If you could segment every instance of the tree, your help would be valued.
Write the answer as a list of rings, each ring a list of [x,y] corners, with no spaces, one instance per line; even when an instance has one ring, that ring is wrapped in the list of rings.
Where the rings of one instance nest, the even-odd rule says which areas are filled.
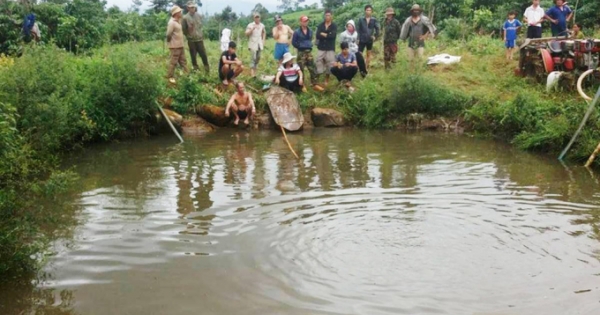
[[[167,11],[167,7],[170,5],[171,1],[172,0],[152,0],[150,1],[151,5],[151,10],[156,13],[162,12],[166,12]]]
[[[280,5],[277,6],[277,8],[284,11],[291,10],[294,6],[294,0],[279,0],[280,4]]]
[[[252,13],[252,15],[256,13],[260,14],[262,20],[265,20],[268,16],[269,12],[261,3],[257,3],[253,9],[251,13]]]
[[[348,1],[344,0],[321,0],[322,5],[324,8],[331,9],[337,8],[342,6]]]
[[[220,14],[216,14],[215,17],[216,20],[227,23],[232,22],[238,19],[237,14],[233,11],[231,6],[226,6]]]
[[[129,10],[132,12],[140,13],[140,9],[143,3],[142,4],[142,0],[132,0],[132,5]]]

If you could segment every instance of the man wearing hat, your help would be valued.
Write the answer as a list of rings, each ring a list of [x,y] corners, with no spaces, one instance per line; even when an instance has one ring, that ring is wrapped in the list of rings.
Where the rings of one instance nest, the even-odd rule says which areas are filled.
[[[396,54],[398,50],[397,42],[400,37],[401,29],[401,25],[399,21],[395,17],[395,13],[393,8],[389,7],[385,11],[386,18],[384,22],[384,34],[383,38],[384,44],[384,61],[386,70],[391,68],[391,63],[396,63]]]
[[[261,17],[259,13],[253,13],[254,21],[247,26],[245,33],[249,38],[248,47],[251,53],[251,76],[255,77],[258,64],[260,60],[260,55],[262,50],[264,50],[264,44],[266,36],[265,26],[261,21]]]
[[[188,45],[193,67],[194,70],[198,70],[197,55],[201,55],[200,56],[204,65],[205,72],[209,73],[209,65],[205,47],[203,41],[203,37],[201,20],[201,16],[197,11],[197,6],[195,2],[191,1],[187,3],[188,13],[182,18],[182,27],[188,41]]]
[[[311,84],[316,85],[317,81],[317,77],[315,65],[312,53],[313,45],[313,34],[312,30],[308,27],[309,19],[307,16],[301,16],[300,21],[300,26],[294,33],[292,39],[292,45],[297,49],[298,59],[298,64],[303,72],[306,68],[310,75]]]
[[[289,47],[291,40],[291,36],[293,36],[293,32],[291,28],[287,25],[283,24],[283,22],[280,16],[276,14],[275,19],[275,26],[272,31],[273,37],[276,41],[274,52],[274,57],[280,64],[284,54],[289,51]]]
[[[179,21],[182,16],[181,12],[182,12],[181,8],[175,5],[171,10],[171,18],[168,23],[166,37],[170,53],[170,61],[167,75],[170,81],[174,81],[173,76],[176,65],[179,64],[183,68],[186,73],[188,70],[184,50],[184,44],[182,27]]]
[[[413,60],[415,56],[422,57],[424,53],[424,47],[425,39],[431,34],[432,38],[435,34],[436,28],[427,17],[422,15],[422,10],[418,4],[414,4],[410,10],[411,16],[407,18],[402,26],[400,37],[402,41],[408,39],[408,56],[409,60]]]

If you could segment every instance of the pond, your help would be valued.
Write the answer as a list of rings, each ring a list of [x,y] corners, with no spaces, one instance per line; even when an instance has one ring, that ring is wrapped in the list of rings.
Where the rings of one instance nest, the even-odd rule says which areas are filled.
[[[342,129],[313,129],[287,136],[301,158],[295,160],[279,132],[222,130],[202,136],[187,137],[184,145],[169,137],[99,146],[72,157],[70,163],[83,180],[79,192],[71,202],[77,207],[77,226],[64,227],[70,232],[57,242],[42,280],[24,288],[3,289],[0,300],[6,314],[46,313],[53,314],[593,314],[600,310],[600,187],[598,176],[581,167],[560,165],[554,158],[520,152],[503,143],[450,134]]]

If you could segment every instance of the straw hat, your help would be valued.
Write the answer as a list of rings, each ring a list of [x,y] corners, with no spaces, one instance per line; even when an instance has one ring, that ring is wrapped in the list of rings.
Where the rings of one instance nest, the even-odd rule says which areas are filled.
[[[186,7],[190,8],[191,7],[197,8],[197,4],[195,2],[191,1],[189,1],[188,3],[187,1]]]
[[[388,7],[385,12],[385,15],[395,15],[395,12],[393,8],[392,7]]]
[[[283,55],[282,64],[284,64],[297,57],[295,56],[294,56],[290,53],[288,52]]]
[[[413,11],[417,11],[422,12],[422,11],[421,7],[417,4],[415,4],[411,7],[411,11],[410,9],[411,13]]]
[[[178,6],[176,5],[172,7],[171,12],[171,16],[175,16],[174,15],[181,12],[183,10]]]

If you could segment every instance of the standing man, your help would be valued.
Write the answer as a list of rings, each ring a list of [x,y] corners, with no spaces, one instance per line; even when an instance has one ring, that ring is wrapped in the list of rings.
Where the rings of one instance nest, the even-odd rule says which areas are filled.
[[[266,35],[265,26],[261,22],[261,17],[259,13],[254,13],[254,22],[250,23],[247,27],[245,33],[249,38],[248,48],[251,53],[251,77],[256,77],[256,71],[261,55],[261,51],[264,50],[264,46]]]
[[[425,40],[430,34],[434,38],[436,29],[427,17],[422,15],[422,10],[418,4],[414,4],[410,10],[411,16],[406,19],[402,27],[400,38],[402,41],[408,39],[408,57],[410,61],[416,57],[423,58]]]
[[[384,61],[386,70],[391,68],[391,63],[396,63],[396,54],[398,50],[398,46],[397,43],[400,37],[401,29],[402,28],[400,23],[395,17],[395,13],[392,7],[387,8],[385,13],[386,17],[384,24],[384,34],[383,38],[384,44]]]
[[[332,20],[332,14],[330,10],[325,10],[325,20],[317,27],[316,36],[318,41],[317,48],[318,48],[316,66],[318,75],[325,73],[325,85],[328,85],[330,74],[330,69],[336,60],[335,51],[335,44],[337,32],[336,24]]]
[[[317,76],[315,68],[315,65],[312,54],[313,42],[312,44],[313,34],[312,30],[308,27],[309,19],[307,16],[302,16],[300,19],[300,26],[294,33],[292,39],[292,44],[297,50],[297,56],[298,64],[303,72],[306,68],[310,75],[311,84],[316,85]]]
[[[292,29],[287,25],[283,24],[283,22],[280,16],[276,14],[275,19],[275,26],[272,31],[273,37],[276,41],[274,52],[274,58],[278,61],[278,65],[280,65],[284,54],[289,52],[289,48],[291,40],[293,33]]]
[[[358,22],[357,28],[359,43],[359,50],[363,55],[365,47],[367,49],[366,60],[366,64],[368,70],[372,54],[371,53],[373,46],[374,41],[379,37],[379,33],[380,29],[378,21],[372,17],[372,6],[369,4],[364,7],[365,17],[359,19]]]
[[[205,73],[209,74],[209,65],[203,39],[201,15],[197,11],[197,6],[195,2],[191,1],[187,3],[188,13],[183,17],[182,24],[183,31],[188,41],[188,45],[193,67],[194,71],[199,69],[197,62],[197,55],[200,55],[204,66]]]
[[[554,0],[555,6],[546,11],[545,18],[551,22],[551,29],[553,37],[560,36],[568,36],[567,28],[567,24],[573,15],[573,11],[569,7],[565,5],[563,0]]]
[[[170,53],[170,61],[167,76],[170,82],[175,82],[173,76],[176,65],[179,64],[183,68],[185,72],[188,72],[187,64],[184,51],[184,44],[182,27],[179,21],[182,16],[180,7],[175,5],[171,10],[171,18],[168,23],[166,37]]]
[[[527,8],[524,13],[524,22],[528,24],[527,33],[527,38],[533,39],[542,37],[542,22],[545,16],[545,12],[539,4],[541,0],[533,0],[532,5]]]

